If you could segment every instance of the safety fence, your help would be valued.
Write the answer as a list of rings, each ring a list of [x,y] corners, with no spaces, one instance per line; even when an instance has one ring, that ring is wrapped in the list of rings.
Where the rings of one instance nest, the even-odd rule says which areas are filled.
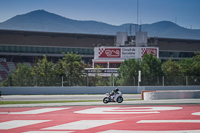
[[[38,86],[38,87],[43,86],[58,86],[62,87],[67,86],[191,86],[200,85],[200,76],[142,76],[141,78],[141,82],[138,82],[138,77],[134,77],[127,79],[121,79],[118,77],[113,76],[107,77],[94,76],[94,77],[85,76],[78,78],[68,77],[64,77],[60,76],[62,77],[45,78],[39,77],[41,78],[31,77],[33,78],[15,79],[9,78],[3,82],[0,83],[0,86],[10,87],[25,86],[35,87]]]

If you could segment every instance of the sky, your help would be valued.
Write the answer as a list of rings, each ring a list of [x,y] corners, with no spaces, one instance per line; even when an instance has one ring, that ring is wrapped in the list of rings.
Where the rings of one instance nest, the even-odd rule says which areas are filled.
[[[17,15],[25,14],[32,11],[42,9],[55,14],[60,15],[64,17],[76,20],[92,20],[106,23],[114,25],[119,25],[127,23],[142,24],[151,24],[160,21],[170,21],[175,23],[183,27],[187,28],[196,29],[200,29],[200,0],[0,0],[0,22],[3,22]]]

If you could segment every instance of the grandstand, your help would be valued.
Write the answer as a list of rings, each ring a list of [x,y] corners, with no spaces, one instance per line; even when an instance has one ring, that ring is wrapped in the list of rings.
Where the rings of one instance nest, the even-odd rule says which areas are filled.
[[[109,47],[115,47],[116,41],[116,35],[100,35],[82,34],[64,33],[42,32],[25,31],[7,30],[0,30],[0,79],[1,81],[5,80],[8,75],[17,68],[17,64],[20,63],[29,64],[27,65],[32,66],[36,59],[43,57],[43,55],[46,55],[48,60],[56,62],[65,55],[63,53],[71,52],[76,53],[82,56],[83,62],[92,64],[92,60],[94,57],[94,47],[102,47],[100,46]],[[159,59],[164,60],[171,58],[177,60],[184,58],[192,57],[196,51],[200,51],[200,40],[177,39],[165,38],[156,38],[152,37],[148,39],[148,43],[149,47],[159,47]],[[128,40],[136,37],[132,36],[128,36]],[[114,67],[119,67],[119,65],[110,65]]]

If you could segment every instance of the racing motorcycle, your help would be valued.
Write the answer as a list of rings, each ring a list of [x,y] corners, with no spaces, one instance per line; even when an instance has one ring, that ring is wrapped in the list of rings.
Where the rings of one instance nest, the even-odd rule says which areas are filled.
[[[106,97],[103,99],[103,103],[105,103],[105,104],[109,102],[115,102],[122,103],[123,101],[122,93],[119,91],[118,92],[111,96],[109,93],[106,93]]]

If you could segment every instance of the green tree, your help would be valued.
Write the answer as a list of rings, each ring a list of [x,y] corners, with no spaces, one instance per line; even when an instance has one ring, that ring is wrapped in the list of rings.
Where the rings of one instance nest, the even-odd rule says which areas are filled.
[[[28,65],[24,64],[19,64],[18,63],[17,68],[11,75],[7,76],[9,77],[5,80],[4,85],[5,86],[32,86],[33,84],[33,76],[31,74],[32,70],[31,69]]]
[[[135,85],[136,80],[135,80],[138,75],[138,71],[140,70],[140,66],[139,61],[138,61],[134,59],[128,59],[130,60],[126,60],[121,64],[119,69],[118,72],[117,85],[127,85],[127,86],[131,85]]]
[[[185,76],[191,76],[192,74],[192,70],[193,72],[192,68],[193,60],[190,58],[186,58],[181,60],[177,63],[180,65],[181,69],[181,73]]]
[[[100,72],[101,72],[100,68],[102,67],[98,65],[96,65],[94,71],[94,76],[92,76],[88,78],[89,80],[88,84],[89,82],[89,86],[104,86],[105,82],[105,81],[102,76],[99,76]]]
[[[97,86],[109,86],[109,79],[107,78],[103,78],[102,76],[98,76],[97,79],[96,87]]]
[[[43,56],[43,59],[39,59],[37,63],[38,64],[33,67],[32,75],[36,78],[37,86],[44,86],[55,85],[55,80],[56,80],[55,76],[55,72],[54,65],[52,61],[48,61],[46,56]]]
[[[194,53],[196,54],[192,59],[192,63],[190,67],[191,67],[191,69],[192,75],[199,76],[200,76],[200,52],[196,52],[198,53]]]
[[[142,80],[142,85],[159,85],[161,82],[161,76],[163,75],[161,67],[161,62],[158,58],[151,54],[145,54],[141,62],[141,66]]]
[[[142,74],[146,76],[159,76],[163,74],[162,72],[161,65],[161,61],[156,57],[152,54],[145,54],[141,62],[141,64]]]
[[[187,58],[180,61],[179,62],[182,68],[182,71],[185,77],[186,75],[188,80],[188,85],[200,85],[200,52],[195,53],[196,55],[192,58]]]
[[[81,61],[81,56],[80,56],[76,54],[71,53],[67,53],[62,59],[63,60],[59,60],[59,61],[56,65],[56,73],[65,77],[65,85],[73,86],[74,85],[81,85],[82,83],[82,72],[84,69],[83,65]]]
[[[165,85],[181,85],[185,84],[185,76],[184,78],[182,68],[180,64],[180,63],[176,61],[172,61],[172,59],[170,59],[168,60],[162,64],[162,68],[165,78]]]
[[[165,76],[181,76],[182,75],[182,71],[181,66],[178,62],[174,61],[171,60],[173,59],[170,59],[168,60],[162,64],[162,70]]]

